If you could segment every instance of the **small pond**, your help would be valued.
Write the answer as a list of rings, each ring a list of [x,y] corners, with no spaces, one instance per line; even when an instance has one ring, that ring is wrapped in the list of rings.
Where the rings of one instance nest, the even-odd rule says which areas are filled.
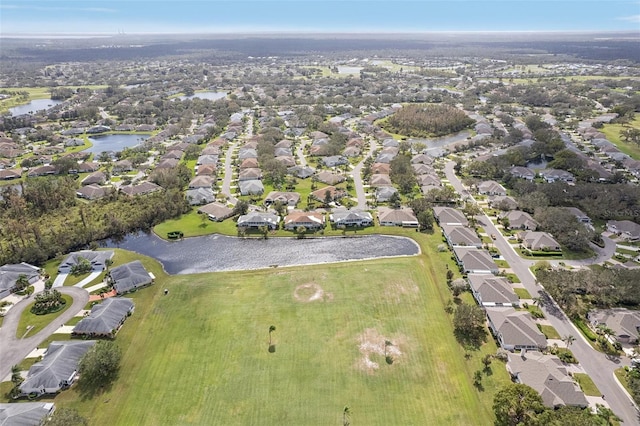
[[[137,252],[158,259],[168,274],[186,274],[208,272],[258,269],[279,266],[288,266],[338,262],[386,257],[415,255],[420,253],[419,246],[410,238],[378,235],[361,236],[345,238],[337,237],[298,239],[290,238],[270,238],[265,240],[257,238],[240,238],[216,235],[188,238],[179,241],[169,242],[161,239],[154,234],[141,234],[127,236],[121,243],[108,242],[108,246],[121,248]]]
[[[192,95],[188,96],[181,96],[177,98],[181,100],[198,98],[199,99],[205,99],[214,101],[228,97],[226,92],[204,91],[206,92],[197,92]]]
[[[108,135],[88,136],[89,141],[94,145],[85,151],[97,154],[107,151],[111,151],[116,152],[121,151],[125,148],[129,148],[134,147],[140,144],[150,137],[150,135],[140,134],[110,134]]]
[[[45,99],[37,99],[31,101],[27,104],[21,105],[15,107],[9,108],[9,112],[14,116],[18,116],[26,114],[33,114],[38,111],[47,110],[63,102],[59,100]]]

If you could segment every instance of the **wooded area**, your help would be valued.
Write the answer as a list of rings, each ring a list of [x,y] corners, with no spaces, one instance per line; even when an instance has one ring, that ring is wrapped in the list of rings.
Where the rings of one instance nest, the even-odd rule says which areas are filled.
[[[413,104],[405,106],[393,115],[388,118],[387,123],[386,130],[398,134],[414,137],[422,137],[441,136],[460,131],[471,126],[475,121],[467,116],[464,112],[452,106],[436,104]]]

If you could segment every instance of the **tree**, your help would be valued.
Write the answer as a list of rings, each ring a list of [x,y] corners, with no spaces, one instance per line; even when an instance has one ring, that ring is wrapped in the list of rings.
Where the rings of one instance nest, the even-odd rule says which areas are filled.
[[[481,309],[476,305],[473,305],[462,303],[457,308],[455,312],[453,322],[456,336],[459,341],[466,346],[479,347],[486,338],[486,332],[484,328],[485,320],[485,315]]]
[[[577,339],[572,335],[567,335],[562,338],[562,339],[568,349],[568,347]]]
[[[273,333],[276,329],[277,328],[273,325],[270,325],[268,332],[269,336],[269,344],[271,347],[272,343],[272,331]]]
[[[297,228],[296,226],[295,232],[297,236],[298,239],[304,239],[306,231],[306,227],[302,226],[298,226]]]
[[[541,396],[533,389],[525,384],[514,383],[506,386],[496,393],[493,402],[493,409],[496,417],[495,426],[525,426],[537,424],[536,420],[538,415],[546,410],[545,409]]]
[[[89,422],[85,418],[78,414],[77,410],[66,408],[57,408],[52,417],[45,421],[44,426],[88,426]]]
[[[115,343],[108,341],[98,341],[94,346],[90,348],[80,361],[78,371],[80,375],[79,383],[81,387],[87,390],[95,391],[99,388],[110,384],[117,376],[119,371],[121,358],[121,352],[119,348]]]
[[[29,286],[29,281],[26,275],[22,274],[21,273],[16,281],[15,287],[14,287],[16,292],[22,291],[23,290],[27,287]]]
[[[247,214],[249,206],[248,202],[244,200],[239,200],[236,204],[233,209],[233,215],[243,215]]]
[[[384,354],[387,364],[392,364],[393,362],[393,358],[387,351],[389,346],[393,346],[393,343],[389,340],[385,340],[384,345]]]

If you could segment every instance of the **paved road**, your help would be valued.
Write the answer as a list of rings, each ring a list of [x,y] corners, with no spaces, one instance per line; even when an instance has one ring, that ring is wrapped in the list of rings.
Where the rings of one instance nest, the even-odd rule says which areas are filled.
[[[357,164],[353,170],[353,179],[358,201],[357,208],[362,210],[366,210],[368,208],[365,190],[361,172],[364,165],[365,160],[373,155],[373,153],[378,147],[376,142],[372,137],[370,141],[369,151],[368,152],[361,161]]]
[[[73,304],[53,322],[48,325],[42,330],[35,335],[24,339],[17,339],[16,332],[22,311],[33,301],[33,298],[27,298],[12,307],[4,318],[0,332],[0,381],[11,373],[11,367],[20,363],[27,355],[52,334],[63,324],[67,322],[85,307],[89,300],[89,294],[86,290],[75,287],[62,287],[57,289],[60,293],[73,296]]]
[[[296,153],[298,160],[299,165],[303,167],[307,166],[307,164],[306,157],[304,153],[304,149],[306,146],[310,141],[309,140],[305,138],[306,139],[299,139],[299,144],[297,148],[296,149]]]
[[[593,349],[582,336],[580,332],[557,306],[553,300],[549,300],[542,307],[546,317],[561,336],[574,335],[576,339],[570,348],[574,355],[588,375],[592,378],[598,388],[606,397],[606,402],[617,415],[623,419],[625,425],[640,425],[639,413],[627,393],[617,382],[613,374],[614,370],[625,365],[629,365],[629,361],[626,357],[612,359]],[[479,225],[483,227],[487,233],[496,235],[495,245],[525,287],[533,297],[539,297],[542,287],[538,285],[534,276],[529,268],[529,264],[516,253],[511,245],[486,215],[477,216]],[[445,174],[450,183],[459,193],[464,194],[466,190],[453,171],[454,162],[448,162],[445,167]]]

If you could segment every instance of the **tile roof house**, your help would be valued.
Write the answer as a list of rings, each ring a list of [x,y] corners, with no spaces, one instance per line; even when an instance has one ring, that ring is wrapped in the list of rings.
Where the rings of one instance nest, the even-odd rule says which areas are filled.
[[[264,193],[264,186],[261,180],[250,180],[238,181],[238,185],[241,195],[260,195]]]
[[[468,274],[467,278],[473,295],[479,305],[487,307],[496,306],[496,307],[509,306],[518,307],[520,303],[519,298],[514,291],[509,281],[503,277],[499,277],[489,274]]]
[[[84,186],[75,191],[78,197],[90,200],[100,199],[106,195],[106,190],[98,185],[94,184],[89,184],[91,185]]]
[[[274,160],[286,167],[292,167],[296,165],[295,157],[291,156],[277,156]]]
[[[627,220],[619,221],[613,220],[609,220],[606,225],[608,231],[618,235],[622,238],[626,240],[631,242],[640,240],[640,224]]]
[[[472,247],[453,247],[453,251],[457,263],[461,268],[464,273],[498,274],[499,268],[490,255],[488,251]]]
[[[436,188],[441,186],[441,180],[437,175],[433,174],[425,174],[417,176],[417,181],[419,186],[424,187],[424,186],[428,186],[432,188]]]
[[[562,406],[587,407],[589,404],[579,385],[572,379],[564,363],[556,355],[544,354],[538,351],[524,351],[519,354],[512,353],[508,354],[507,369],[516,382],[528,385],[538,392],[542,398],[544,405],[550,408],[558,408]]]
[[[451,247],[458,246],[468,246],[480,248],[482,247],[482,242],[474,230],[468,227],[460,225],[453,225],[443,224],[441,226],[443,234]]]
[[[331,185],[333,185],[337,184],[346,180],[346,178],[342,175],[341,175],[327,171],[322,171],[317,174],[317,180],[324,183]]]
[[[24,403],[0,403],[0,426],[32,426],[42,425],[53,413],[55,408],[54,403],[46,402],[26,402]]]
[[[144,267],[140,261],[136,260],[113,268],[109,271],[107,280],[113,287],[119,295],[134,291],[145,286],[149,285],[153,282],[154,278]]]
[[[205,175],[196,176],[189,182],[188,187],[190,189],[207,188],[211,189],[214,182],[215,182],[215,178],[213,176]]]
[[[636,311],[623,308],[614,308],[612,309],[598,310],[589,312],[587,317],[594,328],[600,325],[604,325],[614,331],[615,335],[613,336],[618,342],[628,344],[637,344],[640,336],[640,311]]]
[[[206,214],[210,220],[221,221],[232,216],[233,214],[233,209],[226,206],[220,203],[213,202],[198,208],[198,213],[202,214]]]
[[[239,167],[240,169],[257,168],[259,167],[258,159],[256,158],[245,158],[241,163]]]
[[[291,231],[295,230],[300,227],[304,227],[308,230],[318,230],[325,227],[325,217],[323,214],[314,212],[292,211],[284,218],[284,229]]]
[[[389,174],[390,172],[390,165],[387,163],[373,163],[371,167],[371,173],[374,174]]]
[[[461,211],[454,208],[449,207],[435,206],[433,209],[434,215],[440,226],[445,224],[454,225],[461,225],[468,226],[468,221],[464,215]]]
[[[190,189],[186,190],[185,195],[190,205],[201,205],[213,202],[215,199],[215,194],[211,188],[198,188],[194,189]]]
[[[392,182],[389,175],[385,174],[372,174],[369,181],[370,186],[374,187],[387,186],[392,186]]]
[[[265,200],[265,204],[269,205],[279,201],[288,206],[295,207],[299,203],[300,199],[300,194],[296,192],[286,192],[272,191],[266,196]]]
[[[381,226],[398,226],[415,228],[419,227],[419,223],[412,209],[407,207],[408,208],[393,209],[386,207],[380,207],[378,210],[378,220]]]
[[[357,209],[343,209],[334,209],[329,218],[333,226],[338,227],[347,227],[356,226],[361,227],[373,225],[373,216],[368,212]]]
[[[503,349],[511,351],[524,349],[529,350],[544,350],[547,346],[547,341],[544,335],[540,332],[528,311],[517,311],[512,308],[486,307],[486,311],[490,328],[492,332],[496,337],[500,345]]]
[[[208,164],[204,165],[201,165],[197,167],[196,176],[213,176],[216,174],[217,166],[213,164]]]
[[[11,180],[20,178],[22,173],[22,170],[18,169],[8,169],[4,170],[0,170],[0,180]]]
[[[266,226],[270,229],[273,230],[277,229],[279,224],[280,218],[276,215],[272,213],[253,212],[245,215],[239,216],[237,223],[237,227],[252,228],[258,228],[262,226]]]
[[[328,187],[321,188],[311,193],[310,196],[317,200],[324,203],[327,197],[327,191],[329,194],[329,198],[333,201],[337,201],[347,195],[345,191],[340,190],[333,186],[326,186]]]
[[[51,342],[41,361],[37,362],[29,369],[26,379],[19,387],[21,395],[28,396],[38,396],[46,394],[53,394],[72,385],[77,378],[77,372],[78,364],[81,358],[96,342],[92,340],[74,340],[70,341],[57,341]]]
[[[19,264],[7,264],[0,267],[0,299],[1,299],[9,295],[16,284],[21,275],[25,275],[30,285],[36,282],[40,279],[40,269],[37,267],[24,262]]]
[[[529,231],[523,231],[518,234],[518,238],[522,240],[522,244],[527,248],[531,250],[541,250],[560,251],[561,249],[560,245],[550,234],[545,232]]]
[[[88,316],[86,316],[76,324],[72,331],[72,335],[77,336],[83,336],[96,337],[101,336],[113,338],[124,322],[132,313],[134,309],[134,304],[132,300],[125,298],[113,297],[105,300],[101,303],[93,306]]]
[[[489,181],[484,181],[478,184],[478,193],[485,195],[499,195],[506,196],[506,189],[502,185],[497,182],[492,180],[487,180]]]
[[[58,273],[70,273],[73,266],[78,265],[85,260],[90,262],[94,271],[102,271],[106,269],[106,263],[114,257],[114,251],[110,250],[101,250],[99,251],[85,250],[69,253],[66,258],[61,263],[58,268]]]
[[[535,231],[539,225],[528,213],[518,210],[513,210],[500,215],[500,217],[508,219],[509,223],[509,229],[515,229],[530,230]]]
[[[262,179],[263,175],[262,170],[259,168],[244,168],[246,169],[241,169],[239,173],[238,178],[239,181],[254,180],[258,180]]]

